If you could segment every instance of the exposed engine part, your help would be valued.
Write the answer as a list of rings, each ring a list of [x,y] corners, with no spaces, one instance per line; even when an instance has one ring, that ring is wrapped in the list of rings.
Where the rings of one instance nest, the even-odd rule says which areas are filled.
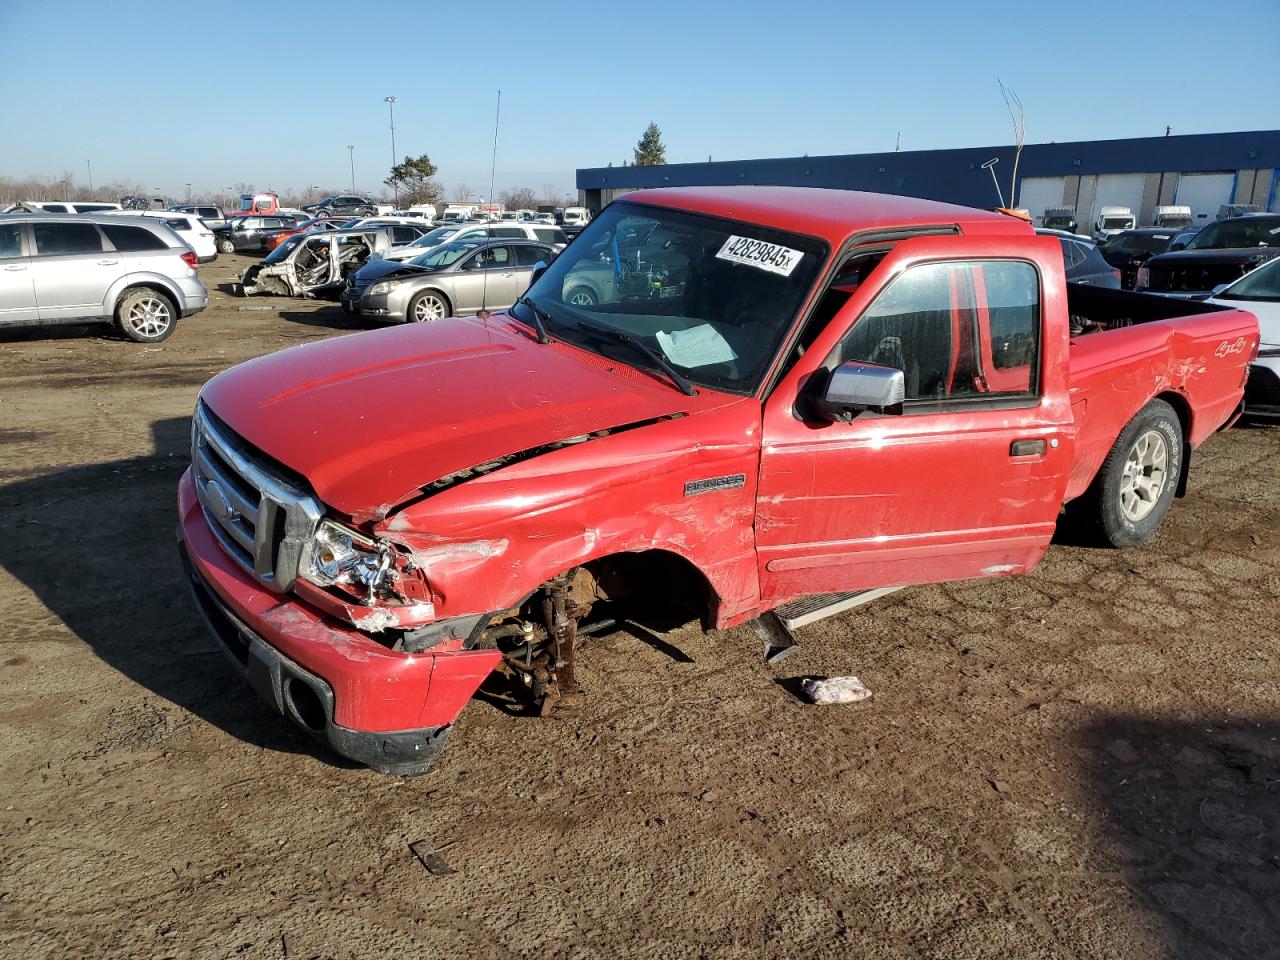
[[[588,615],[595,600],[601,596],[596,579],[585,568],[577,568],[543,585],[523,606],[516,620],[504,622],[486,629],[478,645],[495,647],[501,651],[507,668],[529,692],[539,716],[570,715],[578,705],[581,696],[576,677],[576,659],[579,621]]]

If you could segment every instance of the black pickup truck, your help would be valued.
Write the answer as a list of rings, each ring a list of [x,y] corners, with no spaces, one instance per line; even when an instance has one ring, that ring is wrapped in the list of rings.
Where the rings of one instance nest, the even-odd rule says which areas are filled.
[[[1216,287],[1233,282],[1245,273],[1280,254],[1280,214],[1268,215],[1251,215],[1210,223],[1181,249],[1171,248],[1169,252],[1150,257],[1137,271],[1135,290],[1192,298],[1210,297]]]

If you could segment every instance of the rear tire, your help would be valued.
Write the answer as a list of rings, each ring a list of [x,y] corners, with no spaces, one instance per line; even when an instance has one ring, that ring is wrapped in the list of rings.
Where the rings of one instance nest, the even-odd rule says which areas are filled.
[[[429,322],[445,318],[451,314],[451,306],[447,298],[440,292],[433,290],[428,290],[415,295],[408,305],[406,313],[406,322]]]
[[[158,343],[167,339],[176,327],[177,317],[176,307],[168,297],[154,290],[142,288],[127,292],[118,303],[115,314],[117,328],[127,338],[139,343]]]
[[[1104,462],[1093,484],[1074,511],[1104,543],[1113,547],[1127,547],[1143,542],[1155,533],[1170,507],[1178,486],[1185,454],[1181,422],[1173,407],[1163,400],[1152,400],[1123,429]]]

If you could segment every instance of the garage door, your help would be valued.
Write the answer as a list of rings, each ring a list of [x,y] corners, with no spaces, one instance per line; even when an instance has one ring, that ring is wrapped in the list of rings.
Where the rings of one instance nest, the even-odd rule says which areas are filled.
[[[1210,173],[1206,174],[1184,174],[1180,176],[1176,192],[1176,204],[1192,207],[1193,222],[1199,225],[1214,221],[1221,205],[1230,202],[1235,179],[1235,173]]]
[[[1112,174],[1098,175],[1093,205],[1087,219],[1081,218],[1082,225],[1087,222],[1092,226],[1103,206],[1119,206],[1128,207],[1136,217],[1140,215],[1146,178],[1146,174]]]
[[[1042,217],[1046,207],[1063,205],[1065,182],[1065,177],[1033,177],[1022,179],[1016,206],[1027,208],[1034,218]]]

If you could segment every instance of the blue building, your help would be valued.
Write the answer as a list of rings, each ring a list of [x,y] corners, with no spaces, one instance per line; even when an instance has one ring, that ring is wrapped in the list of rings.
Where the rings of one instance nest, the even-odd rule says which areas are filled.
[[[1082,230],[1104,205],[1127,206],[1138,215],[1140,225],[1149,223],[1155,206],[1189,205],[1198,224],[1214,219],[1222,203],[1245,203],[1280,211],[1280,130],[1025,145],[1020,158],[1016,195],[1008,196],[1015,149],[1010,146],[786,158],[577,169],[578,202],[594,211],[631,190],[670,186],[745,184],[798,185],[869,191],[929,198],[984,208],[998,206],[997,185],[1005,205],[1028,208],[1037,218],[1050,206],[1074,207]],[[996,184],[984,165],[995,158]]]

